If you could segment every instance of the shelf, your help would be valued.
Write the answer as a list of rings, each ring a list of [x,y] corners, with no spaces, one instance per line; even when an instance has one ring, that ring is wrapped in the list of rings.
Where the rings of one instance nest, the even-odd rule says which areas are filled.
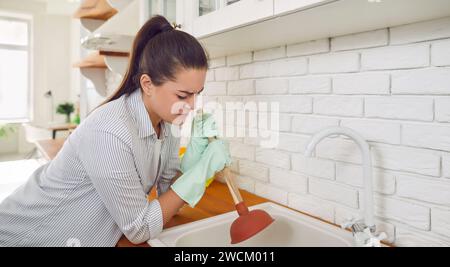
[[[100,54],[99,52],[95,52],[93,53],[92,53],[84,59],[79,62],[74,64],[73,67],[82,68],[99,68],[103,69],[107,68],[107,65],[105,63],[105,56]]]
[[[275,10],[277,14],[254,22],[203,35],[195,35],[206,48],[212,58],[284,45],[355,33],[368,31],[450,16],[450,0],[395,0],[376,2],[364,0],[321,0],[307,0],[297,2],[290,0],[277,8],[277,1],[275,1]],[[219,10],[207,15],[212,15]]]
[[[116,15],[102,25],[87,37],[82,40],[82,46],[87,49],[111,52],[115,52],[130,53],[134,38],[140,27],[140,1],[135,0],[132,1],[122,10]]]
[[[80,68],[80,71],[83,76],[91,81],[95,87],[97,93],[103,97],[107,97],[106,78],[105,72],[107,68],[107,64],[105,62],[105,56],[101,55],[98,51],[93,53],[88,56],[79,62],[74,64],[73,67]]]
[[[114,16],[118,11],[109,4],[107,0],[83,0],[79,8],[74,15],[75,18],[86,19],[90,19],[101,20],[105,21]]]
[[[132,2],[136,0],[107,0],[108,4],[112,7],[120,11],[121,10],[122,10]]]

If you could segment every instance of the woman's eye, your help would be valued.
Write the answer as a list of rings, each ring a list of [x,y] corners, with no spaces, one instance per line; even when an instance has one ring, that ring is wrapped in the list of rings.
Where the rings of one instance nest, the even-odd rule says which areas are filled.
[[[183,100],[187,98],[187,96],[183,96],[177,95],[179,99]]]

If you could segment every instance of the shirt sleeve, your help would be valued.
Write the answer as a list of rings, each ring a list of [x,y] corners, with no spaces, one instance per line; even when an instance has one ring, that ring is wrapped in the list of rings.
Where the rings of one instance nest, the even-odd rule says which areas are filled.
[[[162,171],[158,180],[157,189],[159,196],[164,193],[168,190],[171,184],[173,179],[177,174],[180,170],[179,148],[180,144],[180,138],[172,138],[168,141],[170,142],[169,147],[168,159],[164,169]]]
[[[123,140],[114,134],[109,132],[92,129],[91,131],[87,131],[79,148],[79,158],[93,184],[94,187],[105,206],[121,230],[130,241],[135,244],[143,243],[152,238],[154,238],[162,231],[163,225],[163,219],[161,207],[158,200],[148,201],[135,166],[130,146]]]

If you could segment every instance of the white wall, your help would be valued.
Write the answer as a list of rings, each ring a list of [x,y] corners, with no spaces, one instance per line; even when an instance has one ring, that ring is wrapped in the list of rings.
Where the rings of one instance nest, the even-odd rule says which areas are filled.
[[[79,47],[79,37],[77,40],[78,27],[73,25],[75,20],[72,19],[70,15],[49,14],[46,3],[23,0],[14,1],[0,0],[0,10],[14,12],[29,14],[33,15],[33,70],[34,70],[32,82],[33,98],[33,124],[45,124],[51,121],[50,105],[51,101],[43,96],[46,91],[52,90],[54,95],[55,108],[59,102],[69,101],[74,102],[79,91],[79,78],[77,70],[71,69],[71,64],[77,59]],[[17,137],[11,136],[11,140],[4,140],[0,142],[8,142],[7,146],[0,146],[0,153],[14,153],[12,147],[16,147],[16,151],[23,153],[28,151],[33,147],[25,141],[23,129],[17,132]],[[56,121],[64,121],[64,116],[54,114]]]
[[[354,129],[371,142],[374,167],[376,215],[379,229],[387,233],[390,241],[399,246],[450,246],[450,17],[439,20],[285,46],[256,51],[212,60],[205,92],[207,101],[251,101],[256,100],[275,101],[280,103],[280,142],[275,149],[261,149],[257,138],[231,138],[231,150],[234,160],[233,169],[239,174],[241,187],[262,196],[338,224],[350,215],[361,214],[363,206],[361,157],[355,145],[345,138],[329,138],[318,145],[316,152],[317,157],[310,160],[303,157],[305,146],[312,134],[327,126],[345,126]]]

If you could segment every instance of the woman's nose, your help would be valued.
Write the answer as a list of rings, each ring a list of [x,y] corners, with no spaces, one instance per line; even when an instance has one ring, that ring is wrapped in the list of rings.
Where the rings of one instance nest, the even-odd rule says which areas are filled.
[[[196,96],[195,95],[190,97],[187,99],[187,105],[190,107],[188,107],[190,111],[192,108],[193,106],[194,108]]]

